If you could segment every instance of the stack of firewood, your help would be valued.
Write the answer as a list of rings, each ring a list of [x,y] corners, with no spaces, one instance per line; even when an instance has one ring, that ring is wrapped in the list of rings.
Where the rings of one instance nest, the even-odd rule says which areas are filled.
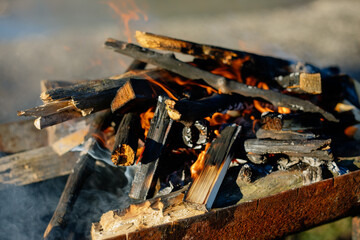
[[[179,189],[192,182],[183,200],[196,207],[211,209],[213,203],[229,166],[240,159],[255,164],[273,164],[278,170],[285,170],[298,166],[311,171],[305,178],[307,183],[321,180],[323,166],[333,166],[336,170],[335,155],[331,150],[331,137],[335,134],[342,134],[344,129],[357,122],[348,111],[335,110],[339,103],[355,108],[359,107],[359,100],[356,93],[355,82],[347,76],[339,74],[339,70],[335,67],[322,69],[308,64],[190,42],[138,31],[135,36],[141,46],[112,39],[106,41],[105,46],[117,52],[135,58],[134,62],[124,74],[103,79],[71,83],[59,81],[43,81],[41,98],[45,105],[18,112],[22,116],[36,116],[35,127],[42,129],[62,122],[100,112],[89,128],[87,150],[98,148],[97,140],[102,140],[101,145],[111,151],[111,161],[118,166],[139,165],[129,194],[131,198],[143,200]],[[70,176],[59,205],[44,236],[49,237],[56,227],[63,228],[67,212],[88,172],[92,170],[91,157],[84,151]],[[174,54],[162,54],[149,48],[187,54],[194,57],[193,62],[184,62],[177,59]],[[112,134],[104,134],[110,125],[113,129]],[[146,69],[147,64],[158,67]],[[356,94],[346,95],[347,90]]]

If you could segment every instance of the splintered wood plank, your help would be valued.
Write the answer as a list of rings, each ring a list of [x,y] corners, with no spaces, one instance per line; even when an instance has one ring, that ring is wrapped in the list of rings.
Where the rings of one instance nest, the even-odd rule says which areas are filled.
[[[154,116],[151,121],[150,128],[146,138],[145,147],[142,157],[139,169],[136,171],[132,186],[129,195],[131,198],[138,199],[145,199],[149,197],[153,194],[156,179],[154,179],[155,174],[159,161],[162,151],[168,136],[168,134],[172,125],[173,121],[168,115],[166,110],[165,97],[159,96],[157,105]]]
[[[205,155],[204,167],[201,171],[199,175],[195,178],[186,196],[185,200],[188,202],[197,204],[204,205],[206,209],[211,209],[213,203],[232,159],[232,154],[231,150],[234,143],[239,133],[241,128],[240,126],[233,125],[227,127],[221,132],[220,137],[216,138],[208,150]]]
[[[11,153],[15,153],[32,149],[43,147],[47,145],[47,131],[40,131],[36,129],[33,123],[33,120],[26,120],[24,121],[13,122],[2,124],[0,124],[0,152]]]
[[[69,174],[71,171],[79,155],[79,152],[68,152],[60,157],[51,146],[47,146],[14,154],[0,158],[0,190],[8,187],[25,185]]]

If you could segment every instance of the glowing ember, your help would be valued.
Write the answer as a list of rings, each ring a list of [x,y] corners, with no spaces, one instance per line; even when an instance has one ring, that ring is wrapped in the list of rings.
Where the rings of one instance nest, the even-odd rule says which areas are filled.
[[[359,129],[355,126],[351,126],[347,127],[344,131],[345,135],[351,138],[353,138],[357,132],[358,130]]]
[[[145,139],[150,128],[150,122],[154,115],[154,113],[153,108],[151,108],[149,109],[145,112],[140,114],[141,126],[145,131],[144,133],[145,137]]]
[[[209,121],[210,125],[211,126],[215,126],[220,125],[226,123],[230,119],[230,115],[226,114],[224,114],[216,112],[216,113],[213,114],[211,118],[209,117],[204,118]]]
[[[289,108],[283,107],[278,107],[278,112],[282,114],[287,114],[291,113],[291,110]]]

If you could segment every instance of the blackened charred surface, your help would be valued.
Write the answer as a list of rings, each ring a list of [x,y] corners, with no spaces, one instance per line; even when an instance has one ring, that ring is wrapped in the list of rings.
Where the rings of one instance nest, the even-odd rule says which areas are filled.
[[[143,199],[150,198],[154,192],[157,179],[156,179],[155,175],[159,160],[166,142],[173,122],[168,115],[166,110],[165,99],[164,97],[160,96],[158,100],[157,108],[156,108],[154,116],[151,121],[150,127],[145,144],[145,149],[142,156],[140,166],[135,175],[132,187],[129,196],[135,199]]]
[[[114,148],[112,152],[112,160],[115,165],[132,165],[135,159],[138,146],[138,141],[143,135],[143,131],[140,124],[140,119],[139,114],[133,113],[128,113],[124,115],[124,116],[120,124],[116,133],[115,139],[115,143]]]

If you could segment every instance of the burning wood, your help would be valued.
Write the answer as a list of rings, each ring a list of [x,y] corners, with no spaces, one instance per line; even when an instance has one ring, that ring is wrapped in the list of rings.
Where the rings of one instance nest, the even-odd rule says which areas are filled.
[[[187,202],[203,205],[207,209],[211,209],[213,203],[223,180],[226,172],[232,159],[232,147],[240,131],[240,127],[236,126],[227,126],[221,133],[220,137],[216,138],[207,151],[202,157],[204,158],[197,161],[203,162],[203,168],[198,174],[195,178],[185,198]],[[197,164],[202,164],[200,163],[194,163]]]
[[[167,139],[173,121],[169,117],[166,110],[165,100],[166,99],[160,96],[158,102],[155,112],[153,119],[152,117],[150,128],[146,138],[145,147],[143,154],[142,154],[140,166],[135,175],[133,182],[132,188],[130,192],[129,196],[135,199],[145,199],[150,197],[154,192],[155,185],[157,180],[155,176],[159,161],[162,151]]]
[[[131,205],[127,210],[106,213],[99,223],[93,226],[92,235],[97,239],[105,236],[112,231],[132,232],[155,223],[159,224],[180,219],[180,211],[192,209],[197,215],[202,213],[190,208],[194,206],[213,213],[211,208],[237,203],[243,199],[252,200],[321,180],[330,176],[337,176],[347,172],[348,168],[339,161],[340,153],[333,138],[355,135],[354,128],[360,118],[354,110],[360,106],[355,82],[328,69],[320,69],[312,65],[207,45],[137,31],[136,36],[141,46],[112,39],[105,41],[105,46],[135,59],[125,74],[100,80],[83,81],[72,83],[61,81],[43,81],[41,95],[44,105],[18,112],[20,116],[36,116],[35,125],[39,130],[72,119],[99,112],[99,118],[92,123],[90,128],[79,128],[67,137],[63,136],[50,147],[46,147],[40,152],[48,151],[52,158],[54,150],[64,153],[82,141],[86,132],[89,145],[79,158],[69,178],[57,208],[44,235],[45,239],[64,229],[79,191],[88,174],[92,172],[95,161],[91,154],[99,149],[98,141],[111,152],[111,161],[118,166],[138,165],[129,195],[136,203],[161,195],[161,199]],[[189,54],[196,58],[190,63],[181,62],[172,54],[161,54],[145,47]],[[166,200],[177,189],[186,193],[176,196],[176,201]],[[332,86],[347,89],[342,93],[333,94]],[[337,103],[349,103],[351,107],[336,108]],[[159,68],[143,70],[147,63],[154,65]],[[112,109],[105,115],[101,116],[104,109]],[[13,157],[3,157],[3,161],[10,161]],[[260,193],[251,199],[247,198],[254,193]],[[33,152],[27,150],[30,159]],[[114,221],[123,221],[118,226]],[[53,133],[57,128],[49,128]],[[191,181],[190,188],[185,186]]]

